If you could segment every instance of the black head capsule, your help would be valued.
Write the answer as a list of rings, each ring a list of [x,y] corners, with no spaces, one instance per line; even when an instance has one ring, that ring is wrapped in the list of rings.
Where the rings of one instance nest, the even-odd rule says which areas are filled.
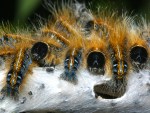
[[[121,60],[119,61],[115,60],[113,63],[113,70],[114,76],[115,74],[118,79],[122,79],[127,73],[128,69],[128,65],[126,61]]]
[[[130,57],[132,61],[132,63],[136,65],[137,67],[142,68],[143,68],[143,63],[144,65],[147,61],[148,57],[148,53],[146,49],[147,48],[145,48],[141,46],[137,46],[133,47],[130,51]]]
[[[91,33],[94,28],[94,21],[92,20],[90,20],[84,23],[86,24],[84,25],[83,28],[85,35],[87,35],[91,34]]]
[[[87,22],[86,21],[84,28],[88,31],[92,30],[93,28],[94,30],[94,21],[90,20]]]
[[[105,61],[105,57],[103,53],[95,51],[94,51],[90,53],[87,58],[87,66],[89,71],[96,74],[104,74],[104,69]]]
[[[31,54],[33,59],[37,61],[41,60],[46,57],[46,56],[48,52],[48,45],[46,43],[42,42],[38,42],[36,43],[35,43],[31,49]]]

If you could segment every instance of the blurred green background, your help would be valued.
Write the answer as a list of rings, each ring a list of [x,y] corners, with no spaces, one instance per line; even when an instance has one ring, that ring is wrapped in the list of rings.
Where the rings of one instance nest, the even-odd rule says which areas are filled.
[[[42,0],[1,0],[0,3],[0,22],[9,22],[13,24],[14,25],[31,25],[31,23],[36,24],[37,21],[37,17],[46,18],[51,15],[48,10],[47,10],[43,7],[44,1]],[[142,15],[149,20],[150,18],[150,0],[77,0],[80,2],[85,2],[92,10],[96,10],[98,6],[103,7],[108,7],[108,8],[117,10],[119,12],[126,11],[130,14],[139,16]],[[54,4],[57,1],[55,0],[48,0],[52,3],[50,4]],[[61,4],[62,0],[57,0],[58,4]],[[66,1],[68,0],[64,0]]]

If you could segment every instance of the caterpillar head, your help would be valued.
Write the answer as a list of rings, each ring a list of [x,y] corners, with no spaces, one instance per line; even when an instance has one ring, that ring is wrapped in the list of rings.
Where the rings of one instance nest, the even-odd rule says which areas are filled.
[[[100,74],[104,74],[104,69],[105,61],[105,57],[103,53],[99,51],[92,51],[88,54],[87,61],[87,66],[89,71],[93,73]]]
[[[48,45],[46,43],[42,42],[38,42],[34,44],[31,49],[31,55],[33,59],[37,61],[41,60],[46,57],[46,56],[48,52]]]
[[[139,68],[141,68],[139,69],[143,68],[143,65],[147,62],[148,58],[148,52],[145,47],[139,46],[135,46],[131,48],[130,53],[131,62]]]

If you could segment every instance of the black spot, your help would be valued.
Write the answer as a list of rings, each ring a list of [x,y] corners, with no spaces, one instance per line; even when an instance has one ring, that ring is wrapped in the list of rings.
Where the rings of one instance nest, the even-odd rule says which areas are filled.
[[[42,42],[39,42],[35,43],[31,49],[32,58],[35,60],[37,60],[37,61],[42,59],[45,58],[48,52],[48,45]]]
[[[146,49],[144,47],[136,46],[137,47],[133,47],[130,52],[130,58],[135,62],[137,62],[141,64],[143,63],[147,63],[146,62],[148,58],[148,53]]]
[[[91,52],[88,56],[87,61],[88,67],[95,68],[103,68],[105,64],[105,58],[103,54],[104,53],[98,52]]]
[[[90,20],[92,21],[88,21],[85,25],[84,27],[86,30],[90,30],[94,28],[94,21]]]

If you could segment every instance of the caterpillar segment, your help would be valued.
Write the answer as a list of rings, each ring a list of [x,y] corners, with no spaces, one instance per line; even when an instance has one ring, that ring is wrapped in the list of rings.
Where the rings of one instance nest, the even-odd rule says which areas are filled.
[[[26,34],[26,36],[22,35],[12,34],[5,34],[4,36],[6,39],[7,37],[9,41],[9,38],[14,39],[14,40],[19,42],[22,41],[26,41],[24,40],[29,41],[34,41],[30,36],[29,38]]]
[[[60,20],[57,20],[56,24],[55,22],[55,27],[56,31],[60,33],[64,36],[68,38],[69,38],[72,33],[71,33],[69,29],[68,31],[68,29],[64,24],[63,26],[64,21],[63,23],[61,18]],[[67,22],[66,23],[69,21],[63,20]],[[72,22],[72,24],[73,24],[73,23]]]
[[[77,28],[76,23],[72,23],[69,21],[65,20],[64,21],[61,17],[60,20],[58,20],[61,25],[62,25],[64,29],[66,29],[67,32],[66,32],[63,30],[59,30],[59,27],[56,26],[56,29],[58,29],[57,32],[61,32],[61,34],[62,34],[67,38],[69,39],[70,38],[73,36],[83,37],[82,36],[80,29],[78,29],[78,26]],[[56,22],[56,24],[57,24],[57,23]]]
[[[149,54],[149,47],[147,41],[141,37],[140,37],[139,33],[135,32],[137,31],[135,30],[136,31],[132,30],[130,32],[129,30],[128,37],[129,42],[128,45],[128,50],[130,51],[128,51],[131,64],[132,64],[134,70],[137,71],[141,70],[141,69],[145,68],[146,65],[149,57],[150,52]]]
[[[119,29],[119,25],[115,30],[115,32],[113,31],[110,38],[110,46],[112,49],[112,67],[113,73],[117,78],[118,79],[122,79],[127,75],[128,71],[128,61],[127,48],[126,43],[127,45],[128,41],[126,37],[127,33],[126,29],[128,29],[122,25],[121,27],[121,24]]]
[[[80,67],[82,55],[82,49],[80,48],[71,48],[73,49],[69,49],[66,54],[66,56],[64,62],[64,71],[65,69],[64,73],[62,73],[60,78],[61,78],[68,81],[73,83],[75,84],[77,83],[77,79],[76,72],[77,72],[79,67]]]
[[[30,45],[30,43],[24,42],[25,43],[19,42],[15,44],[13,42],[13,46],[11,45],[12,46],[8,45],[4,45],[0,46],[0,57],[2,60],[1,64],[7,64],[5,65],[9,64],[8,61],[12,60],[15,56],[15,53],[16,55],[18,51],[21,47],[25,48],[29,46],[27,45]],[[10,44],[12,44],[11,42]],[[8,60],[9,58],[10,60]]]
[[[51,26],[51,22],[49,26],[49,23],[47,29],[53,29],[54,27],[55,31],[56,31],[60,33],[64,36],[68,38],[69,37],[73,35],[76,35],[77,33],[77,30],[75,29],[79,29],[78,31],[82,31],[82,27],[83,29],[84,27],[88,29],[89,27],[89,25],[90,24],[92,23],[90,22],[89,21],[91,21],[91,19],[86,20],[85,25],[84,25],[82,25],[84,21],[83,20],[81,21],[83,22],[79,22],[77,21],[81,20],[81,18],[79,19],[76,13],[76,12],[78,13],[79,12],[81,13],[76,6],[76,3],[71,3],[70,6],[63,6],[61,11],[60,9],[62,8],[58,8],[55,12],[54,16],[56,20],[54,23],[56,24],[52,25]],[[84,14],[83,16],[82,14],[82,18],[87,19],[86,16],[86,14]],[[86,26],[86,23],[88,23],[88,22],[89,22],[89,23],[89,24],[88,24]],[[72,6],[73,6],[73,8],[69,7]],[[80,17],[81,17],[80,15],[79,18]]]
[[[97,31],[100,37],[103,37],[104,36],[108,38],[109,36],[109,31],[113,30],[112,24],[113,26],[114,24],[114,17],[117,16],[117,15],[113,13],[113,14],[109,12],[109,15],[108,12],[105,8],[105,11],[98,11],[98,15],[93,13],[88,9],[87,8],[84,3],[79,3],[78,1],[74,1],[76,2],[72,3],[73,11],[72,9],[73,14],[70,16],[74,18],[73,20],[72,18],[70,19],[74,21],[70,23],[74,25],[74,26],[77,26],[78,30],[79,28],[82,33],[82,36],[86,38],[90,36],[92,33],[92,31]],[[69,18],[68,20],[70,20]],[[74,24],[75,22],[75,25]]]
[[[0,43],[2,46],[6,46],[6,45],[11,47],[15,47],[13,46],[17,43],[24,42],[34,42],[36,41],[32,39],[31,36],[27,36],[14,34],[4,34],[0,39]]]
[[[36,42],[33,38],[32,40],[32,37],[22,35],[20,36],[21,35],[11,34],[4,34],[0,39],[1,43],[0,50],[0,56],[3,56],[1,57],[5,56],[14,55],[18,52],[20,48],[28,48],[28,47],[30,48],[32,44]]]
[[[76,26],[76,21],[74,15],[72,11],[73,11],[71,7],[69,6],[72,6],[72,3],[69,4],[68,2],[67,4],[63,4],[63,6],[56,7],[52,8],[54,7],[52,6],[49,7],[53,10],[50,10],[54,17],[55,22],[54,20],[52,24],[52,22],[48,22],[46,26],[47,27],[42,28],[45,29],[50,30],[50,29],[57,32],[66,37],[69,37],[71,33],[72,35],[74,31],[73,32],[71,27],[70,29],[70,25],[75,26]]]
[[[44,29],[46,30],[42,30],[43,35],[50,36],[50,38],[55,39],[53,40],[57,40],[57,42],[61,44],[63,48],[64,46],[64,48],[69,45],[69,42],[64,36],[57,32],[53,30],[49,29]]]
[[[0,47],[0,56],[4,56],[13,55],[16,53],[16,49],[8,46],[4,46],[6,47]]]
[[[68,6],[64,6],[61,11],[58,9],[54,12],[57,14],[54,14],[56,21],[55,20],[54,24],[50,23],[48,23],[47,27],[43,28],[46,30],[50,30],[51,29],[55,31],[60,34],[67,38],[72,37],[70,36],[75,35],[75,37],[78,33],[78,31],[82,32],[85,31],[89,32],[90,30],[90,33],[92,28],[93,30],[94,26],[93,20],[92,16],[89,11],[87,12],[86,10],[85,12],[82,16],[82,17],[77,15],[81,15],[81,12],[80,10],[84,10],[83,6],[81,6],[81,9],[76,6],[76,3],[72,3],[71,6],[73,5],[74,8],[72,9],[70,9],[70,5],[68,8]],[[86,33],[84,35],[80,33],[81,36],[84,37],[88,37],[85,35]],[[80,13],[80,14],[76,14],[79,13]],[[79,30],[76,30],[77,29]]]
[[[64,62],[64,72],[62,73],[60,78],[68,81],[74,84],[77,84],[78,81],[77,76],[76,74],[82,62],[82,55],[84,50],[83,49],[83,41],[82,37],[73,37],[69,40],[70,42],[69,46],[65,53]]]
[[[25,48],[21,48],[17,51],[17,55],[16,53],[15,58],[10,67],[10,69],[7,74],[6,80],[6,84],[4,88],[1,91],[1,93],[7,96],[9,96],[15,99],[19,98],[18,97],[19,91],[20,86],[21,86],[23,81],[25,77],[25,75],[28,70],[29,66],[32,62],[29,52],[29,50]]]

